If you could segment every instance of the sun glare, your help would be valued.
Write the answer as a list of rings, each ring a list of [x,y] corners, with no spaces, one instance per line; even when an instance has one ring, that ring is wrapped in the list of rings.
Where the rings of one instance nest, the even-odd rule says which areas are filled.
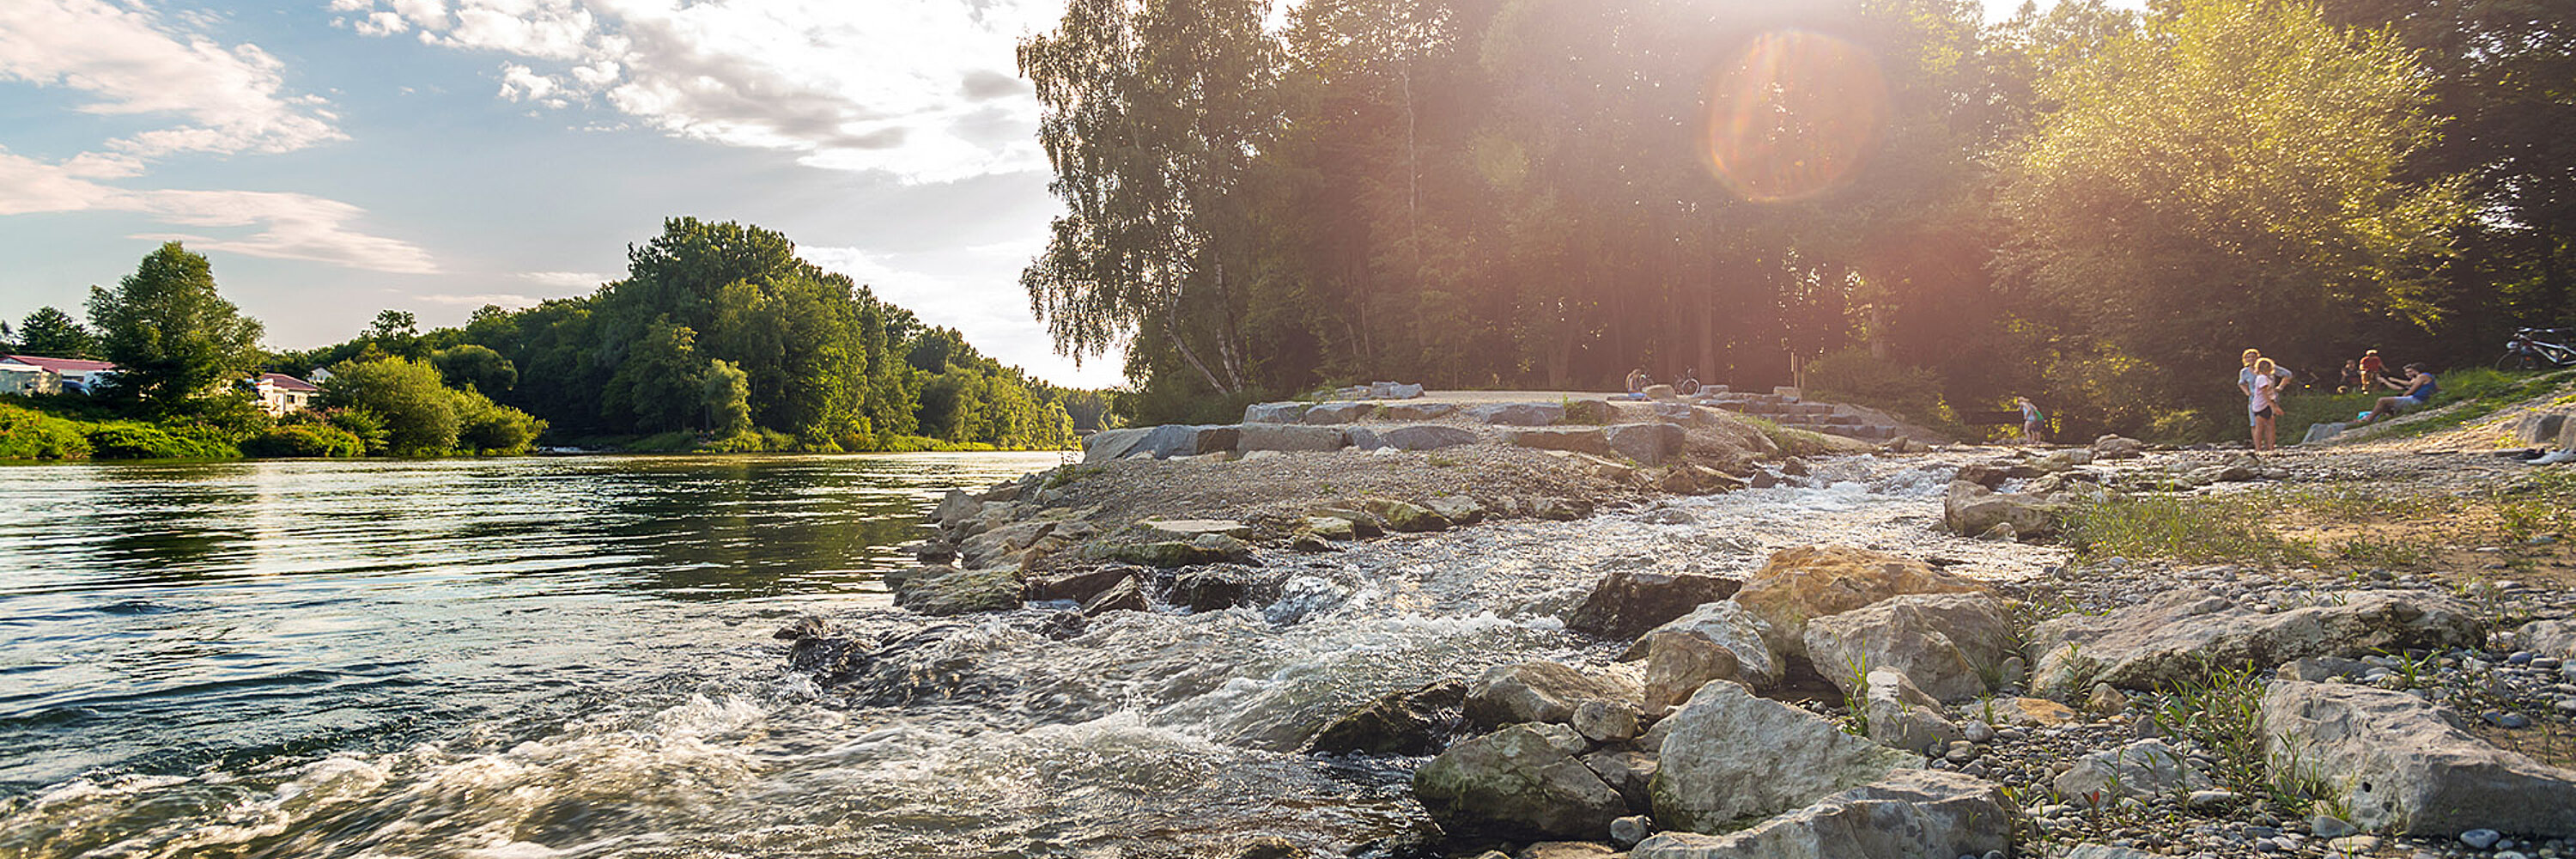
[[[1706,157],[1715,176],[1741,197],[1754,202],[1786,202],[1813,198],[1846,185],[1879,142],[1887,115],[1888,91],[1878,64],[1867,50],[1830,36],[1798,31],[1776,31],[1758,36],[1711,77]]]

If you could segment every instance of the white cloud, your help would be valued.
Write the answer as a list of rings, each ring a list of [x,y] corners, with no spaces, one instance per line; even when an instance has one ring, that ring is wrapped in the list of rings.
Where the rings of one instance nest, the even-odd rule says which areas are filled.
[[[454,0],[334,0],[333,9],[373,22],[391,13],[429,45],[503,54],[501,97],[553,105],[602,104],[670,134],[728,145],[794,151],[806,164],[829,169],[884,171],[920,182],[1041,168],[1044,160],[1034,141],[1037,104],[1030,89],[1016,78],[1014,48],[1019,37],[1047,28],[1062,11],[1061,0]],[[381,35],[398,30],[363,23],[358,30]]]
[[[1109,387],[1123,384],[1123,354],[1115,353],[1085,361],[1077,368],[1071,360],[1055,353],[1046,330],[1031,316],[1016,284],[945,276],[887,262],[887,258],[855,247],[798,247],[800,257],[828,271],[841,273],[870,288],[879,298],[909,310],[927,324],[956,328],[981,352],[1005,364],[1018,366],[1054,384],[1082,387]],[[997,289],[1010,298],[994,300]],[[1005,267],[1015,274],[1017,263]]]
[[[521,273],[517,276],[521,279],[547,286],[566,288],[593,288],[614,279],[613,276],[587,272],[542,271]]]
[[[168,21],[148,9],[117,5],[101,0],[10,0],[0,3],[0,78],[81,91],[94,99],[78,109],[100,115],[175,115],[187,123],[108,142],[108,148],[135,158],[154,158],[182,152],[286,152],[344,138],[319,100],[283,93],[282,63],[254,44],[228,47],[203,34],[182,30],[182,25],[204,27],[206,20]]]
[[[356,231],[350,224],[365,217],[363,209],[338,201],[294,193],[212,190],[130,190],[98,184],[83,177],[76,167],[46,163],[0,151],[0,215],[87,211],[141,213],[164,223],[201,228],[252,228],[247,234],[141,233],[130,237],[154,241],[184,241],[200,251],[216,250],[270,258],[314,261],[379,272],[415,274],[438,271],[428,252],[406,242]]]
[[[488,294],[468,295],[432,294],[419,296],[417,300],[435,304],[480,307],[486,305],[494,305],[513,310],[532,307],[545,300],[537,297],[514,294]]]

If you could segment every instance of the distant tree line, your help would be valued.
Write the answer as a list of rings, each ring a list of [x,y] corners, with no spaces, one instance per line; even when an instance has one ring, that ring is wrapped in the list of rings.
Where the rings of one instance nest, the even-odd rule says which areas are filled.
[[[514,311],[485,306],[464,327],[421,331],[413,313],[387,309],[353,340],[316,349],[271,354],[258,347],[264,328],[219,296],[206,258],[169,242],[112,289],[92,288],[87,326],[50,306],[5,329],[1,346],[14,353],[106,360],[121,371],[90,396],[16,397],[0,405],[0,459],[523,454],[546,436],[657,450],[789,450],[1050,449],[1070,443],[1076,426],[1095,430],[1112,420],[1106,393],[1053,387],[979,353],[953,329],[929,326],[850,281],[799,260],[784,236],[754,226],[669,220],[663,235],[630,250],[630,275],[587,295]],[[263,369],[301,377],[323,376],[316,408],[271,418],[239,383]]]
[[[525,310],[481,307],[463,327],[420,332],[412,314],[386,310],[363,335],[346,343],[279,356],[277,366],[291,372],[372,357],[420,365],[412,374],[538,416],[565,439],[650,440],[645,446],[753,450],[862,451],[965,447],[1048,449],[1071,443],[1078,413],[1089,430],[1108,420],[1104,394],[1057,388],[976,352],[955,330],[929,325],[840,274],[826,272],[799,258],[787,237],[755,226],[675,218],[654,239],[629,249],[628,275],[586,296],[549,301]]]
[[[1071,0],[1059,27],[1023,42],[1018,59],[1044,105],[1040,133],[1065,210],[1022,283],[1062,351],[1093,358],[1122,347],[1144,419],[1214,418],[1240,402],[1352,381],[1401,378],[1444,387],[1613,388],[1628,369],[1748,386],[1790,383],[1793,366],[1824,357],[1834,379],[1977,409],[2026,392],[2081,430],[2188,436],[2226,423],[2237,351],[2251,345],[2319,375],[2365,348],[2436,361],[2486,355],[2511,325],[2570,320],[2576,221],[2576,7],[2511,0],[2153,0],[2144,12],[2073,0],[1988,26],[1973,0],[1308,0],[1271,28],[1272,0]]]

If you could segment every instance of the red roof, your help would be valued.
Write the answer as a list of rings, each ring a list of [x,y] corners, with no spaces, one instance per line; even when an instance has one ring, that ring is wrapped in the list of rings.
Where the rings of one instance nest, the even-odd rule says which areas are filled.
[[[264,373],[254,379],[254,383],[265,382],[283,390],[291,391],[318,392],[318,387],[304,380],[283,373]]]
[[[61,358],[21,355],[7,355],[5,359],[20,363],[54,370],[63,373],[81,373],[105,370],[116,370],[117,366],[109,362],[80,359]]]

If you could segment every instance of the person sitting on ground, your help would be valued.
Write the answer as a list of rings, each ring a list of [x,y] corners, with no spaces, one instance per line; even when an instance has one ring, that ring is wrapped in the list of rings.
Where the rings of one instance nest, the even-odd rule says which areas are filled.
[[[1650,379],[1641,368],[1635,368],[1626,376],[1627,399],[1645,399],[1644,391],[1651,383]]]
[[[2423,364],[2413,363],[2403,367],[2408,384],[2398,396],[2380,398],[2372,409],[2358,416],[2357,422],[2367,424],[2391,415],[2400,410],[2419,408],[2429,403],[2438,393],[2438,384],[2435,375],[2427,371]]]
[[[2040,444],[2045,426],[2045,417],[2035,404],[2026,398],[2017,396],[2015,401],[2022,418],[2022,439],[2025,444]]]
[[[2362,373],[2357,360],[2348,360],[2343,367],[2338,393],[2354,393],[2364,391],[2368,389],[2366,378]]]
[[[2278,402],[2281,380],[2273,361],[2267,358],[2257,358],[2248,378],[2249,412],[2253,449],[2259,452],[2274,450],[2279,412]]]

